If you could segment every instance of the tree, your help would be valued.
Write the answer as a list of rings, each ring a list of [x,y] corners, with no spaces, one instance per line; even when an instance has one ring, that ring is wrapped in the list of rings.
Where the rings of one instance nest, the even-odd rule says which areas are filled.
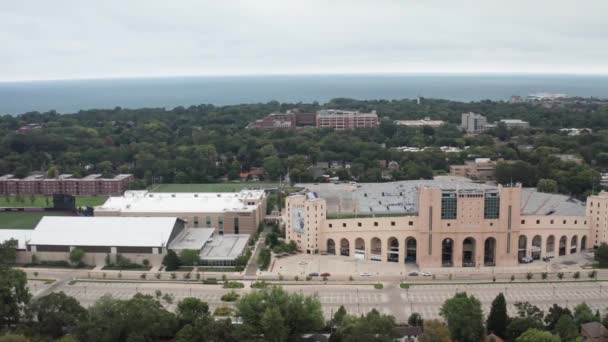
[[[563,315],[558,321],[555,327],[555,330],[563,342],[574,342],[578,335],[578,328],[574,319],[569,315]]]
[[[438,320],[434,319],[432,320],[424,320],[424,334],[422,335],[421,342],[452,342],[449,331],[445,324]]]
[[[185,249],[180,251],[179,260],[181,265],[193,266],[197,266],[200,262],[200,258],[199,251],[192,249]]]
[[[394,317],[388,315],[380,314],[377,310],[373,309],[364,316],[358,317],[350,315],[347,315],[343,318],[342,323],[338,328],[333,339],[344,342],[373,341],[392,341],[395,337],[394,333],[395,323]]]
[[[480,301],[472,295],[470,296],[464,293],[458,293],[453,297],[445,301],[440,310],[440,315],[444,317],[447,322],[452,339],[461,342],[479,342],[484,333],[483,320],[483,314]]]
[[[514,341],[517,342],[561,342],[560,337],[552,334],[548,332],[537,329],[532,328],[527,330]]]
[[[261,320],[263,331],[265,341],[276,342],[280,342],[285,340],[289,331],[281,314],[278,308],[274,307],[267,307],[262,316],[262,320]]]
[[[0,266],[0,304],[0,331],[1,331],[20,322],[22,313],[31,299],[31,295],[27,286],[27,277],[24,271],[7,268],[4,266]]]
[[[85,254],[84,250],[80,248],[75,248],[71,250],[69,254],[69,258],[70,262],[74,265],[80,266],[82,263],[82,259],[84,258]]]
[[[162,263],[165,267],[167,272],[168,271],[173,271],[177,270],[181,266],[181,262],[179,258],[176,253],[172,250],[168,250],[167,254],[164,257]]]
[[[287,331],[287,336],[296,336],[302,333],[306,333],[318,331],[324,326],[324,321],[320,301],[316,298],[295,293],[291,294],[279,287],[275,286],[243,295],[236,305],[237,315],[242,318],[244,324],[253,331],[264,331],[263,315],[265,315],[268,308],[276,308],[280,313]],[[267,315],[275,315],[275,313],[270,313]]]
[[[110,296],[102,296],[88,311],[88,318],[79,325],[76,335],[80,341],[138,341],[165,340],[174,336],[178,328],[178,323],[175,315],[167,311],[156,298],[148,295],[137,294],[130,300],[120,300],[114,299]]]
[[[334,324],[339,325],[341,324],[343,319],[346,315],[347,313],[345,307],[342,305],[341,305],[334,315],[333,318],[333,320]]]
[[[203,302],[197,298],[193,298],[189,297],[182,300],[177,304],[176,315],[181,325],[192,324],[201,319],[207,319],[209,316],[209,308],[207,303]]]
[[[558,185],[556,181],[552,179],[544,179],[544,178],[539,180],[537,185],[537,189],[539,192],[552,193],[557,193],[558,191]]]
[[[595,321],[599,321],[599,318],[595,315],[591,309],[585,302],[578,304],[574,309],[574,319],[576,323],[577,326],[580,326],[582,324]]]
[[[507,326],[505,336],[507,340],[513,341],[515,340],[526,331],[530,329],[538,329],[542,330],[544,328],[541,322],[536,319],[529,317],[515,317],[510,320]]]
[[[566,307],[562,307],[554,303],[549,309],[547,314],[544,319],[545,325],[546,323],[547,330],[552,331],[555,329],[555,326],[562,315],[567,315],[572,316],[571,311]]]
[[[595,252],[594,255],[595,260],[598,261],[600,267],[605,268],[603,267],[608,267],[608,245],[604,242],[600,244],[600,245]]]
[[[10,239],[0,243],[0,267],[7,267],[15,264],[16,258],[16,250],[18,246],[18,241],[14,239]]]
[[[416,327],[422,327],[424,322],[422,316],[418,313],[413,313],[409,316],[408,321],[408,325]]]
[[[491,309],[487,321],[487,330],[489,333],[493,333],[501,338],[505,338],[506,329],[509,319],[507,312],[507,306],[505,298],[503,293],[499,293],[493,301],[491,305]]]
[[[538,307],[526,301],[527,302],[517,302],[513,305],[516,307],[519,317],[524,318],[529,318],[542,323],[544,316],[544,312]]]
[[[38,332],[44,336],[49,336],[53,338],[58,338],[67,333],[71,333],[78,325],[80,321],[86,319],[87,311],[79,303],[75,298],[68,296],[63,292],[59,292],[50,294],[32,301],[30,308],[31,312],[36,318],[37,323],[35,326]]]

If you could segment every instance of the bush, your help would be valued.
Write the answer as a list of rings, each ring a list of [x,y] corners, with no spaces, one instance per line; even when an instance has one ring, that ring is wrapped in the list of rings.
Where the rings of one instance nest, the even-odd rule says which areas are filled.
[[[573,276],[574,279],[579,279],[580,277],[580,272],[578,271],[574,273]]]
[[[297,276],[294,276],[294,279],[296,282],[299,281],[299,276],[295,275]]]
[[[564,277],[564,273],[563,272],[559,272],[558,274],[557,272],[557,276],[561,281]]]
[[[306,276],[305,280],[306,278],[306,281],[311,281],[312,279],[312,277],[310,276]]]
[[[515,276],[513,275],[511,275],[510,280],[510,281],[514,281],[515,280]]]
[[[219,307],[217,308],[216,308],[213,314],[216,316],[231,316],[234,310],[230,307]]]
[[[251,288],[262,289],[260,288],[265,288],[270,285],[265,281],[261,280],[263,281],[258,281],[254,282],[251,284]]]
[[[594,271],[590,271],[588,274],[588,277],[591,279],[596,278],[597,274],[597,271],[593,270]]]
[[[258,258],[258,262],[260,270],[264,271],[267,270],[270,264],[271,258],[271,250],[265,247],[261,250],[259,255]]]
[[[172,280],[175,280],[177,276],[176,273],[171,273],[170,276]]]
[[[245,285],[243,283],[235,281],[224,282],[223,288],[233,288],[231,289],[238,288],[244,288]]]
[[[353,281],[354,280],[353,276],[349,276],[349,281]]]
[[[406,283],[400,283],[400,288],[405,289],[409,289],[410,287],[410,285]]]
[[[527,280],[531,280],[533,277],[533,273],[530,272],[529,271],[526,275]]]
[[[148,259],[143,259],[142,261],[142,265],[146,267],[149,267],[150,263]]]
[[[217,285],[218,284],[218,280],[215,278],[210,278],[203,280],[203,284],[213,285]]]
[[[376,283],[375,285],[374,283],[374,288],[379,290],[382,289],[383,289],[383,284],[381,283]]]
[[[233,291],[230,292],[223,295],[222,294],[221,300],[225,302],[233,302],[237,300],[240,296],[240,295]]]
[[[548,273],[546,272],[544,272],[541,274],[541,278],[544,280],[546,280],[548,277]]]
[[[84,259],[85,254],[84,250],[83,250],[80,248],[75,248],[69,252],[69,259],[71,263],[75,265],[80,265],[82,262],[83,257]]]
[[[168,271],[174,271],[178,269],[181,265],[180,259],[177,255],[173,250],[169,250],[165,256],[164,257],[162,263],[165,267],[167,272]]]

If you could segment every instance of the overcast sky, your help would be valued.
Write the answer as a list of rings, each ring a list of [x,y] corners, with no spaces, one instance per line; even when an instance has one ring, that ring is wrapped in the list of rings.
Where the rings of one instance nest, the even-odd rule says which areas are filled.
[[[63,0],[3,1],[0,11],[0,80],[65,79],[184,75],[295,74],[320,73],[458,72],[608,73],[608,0],[368,0],[253,0],[249,1],[229,0],[105,0],[101,1]]]

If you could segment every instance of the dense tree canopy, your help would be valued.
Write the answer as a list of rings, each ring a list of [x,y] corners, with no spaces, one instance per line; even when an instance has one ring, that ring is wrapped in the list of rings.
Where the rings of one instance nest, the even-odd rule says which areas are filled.
[[[351,168],[334,171],[342,178],[363,181],[382,181],[387,179],[380,165],[380,161],[397,161],[400,167],[387,175],[396,180],[430,178],[435,173],[447,172],[449,164],[462,163],[466,158],[483,157],[519,162],[510,166],[507,162],[498,169],[499,182],[521,182],[527,186],[536,186],[540,179],[556,180],[560,192],[581,196],[598,185],[598,172],[608,168],[608,109],[605,105],[574,103],[555,108],[545,108],[541,106],[488,101],[466,103],[426,99],[419,106],[412,100],[364,101],[348,99],[334,99],[322,107],[360,110],[376,110],[383,119],[379,128],[340,132],[326,129],[272,130],[246,129],[247,123],[273,112],[296,108],[306,111],[314,111],[321,108],[320,104],[291,104],[274,102],[216,107],[211,105],[178,107],[168,111],[162,108],[90,110],[64,116],[53,112],[0,117],[0,174],[9,173],[24,177],[30,171],[43,171],[53,176],[64,172],[78,176],[94,173],[106,175],[129,172],[144,181],[132,185],[138,188],[154,182],[199,183],[238,178],[240,172],[263,166],[271,180],[289,175],[292,181],[301,182],[314,180],[309,167],[320,161],[348,162]],[[479,136],[465,136],[458,128],[461,113],[470,111],[482,113],[491,121],[507,118],[528,120],[535,129],[507,129],[503,124]],[[395,125],[392,120],[421,118],[426,116],[447,121],[444,126],[415,128]],[[557,130],[563,127],[593,127],[594,133],[568,137]],[[583,162],[562,161],[554,155],[566,153],[580,156]],[[445,153],[438,150],[439,146],[470,147],[460,153]],[[17,131],[20,126],[30,123],[39,124],[43,127],[25,134]],[[392,148],[400,146],[427,147],[424,152],[401,152]]]
[[[461,342],[479,342],[484,333],[483,318],[483,312],[481,306],[481,302],[476,298],[473,295],[469,296],[465,293],[457,293],[455,296],[445,301],[439,312],[447,322],[450,333],[453,340]]]

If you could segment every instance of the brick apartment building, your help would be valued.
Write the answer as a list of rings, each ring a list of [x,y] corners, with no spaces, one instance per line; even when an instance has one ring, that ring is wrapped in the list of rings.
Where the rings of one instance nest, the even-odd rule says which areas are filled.
[[[329,109],[325,110],[321,110],[317,112],[316,123],[316,128],[332,128],[338,130],[347,130],[361,128],[372,128],[378,126],[378,117],[375,111],[368,113],[363,113],[356,111],[346,111],[340,110]]]
[[[99,174],[90,175],[83,178],[75,178],[68,174],[63,174],[55,178],[46,178],[42,175],[33,175],[22,179],[16,178],[12,175],[5,175],[0,177],[0,195],[48,195],[61,194],[77,196],[116,195],[121,195],[128,187],[129,182],[133,180],[133,176],[129,174],[120,174],[112,178],[104,178]]]

